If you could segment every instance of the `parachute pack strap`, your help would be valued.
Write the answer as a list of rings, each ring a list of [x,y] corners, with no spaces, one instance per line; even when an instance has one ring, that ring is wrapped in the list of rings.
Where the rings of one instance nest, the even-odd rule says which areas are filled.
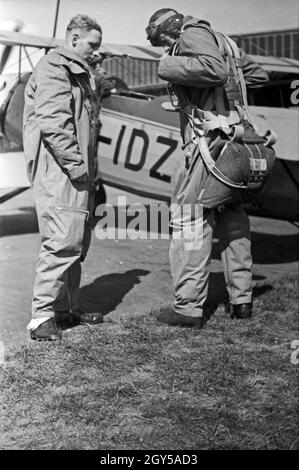
[[[233,40],[223,33],[219,33],[220,37],[223,39],[226,44],[225,50],[230,59],[233,59],[233,62],[234,68],[237,74],[237,79],[240,83],[241,87],[242,97],[244,104],[247,104],[247,94],[245,82],[242,69],[240,62],[240,54],[239,49],[237,45]]]
[[[259,133],[256,124],[252,121],[249,110],[248,105],[247,96],[246,85],[242,68],[240,62],[240,54],[239,49],[236,43],[230,38],[224,34],[221,34],[224,38],[229,44],[233,54],[233,56],[236,62],[236,65],[239,78],[240,86],[244,108],[245,108],[246,114],[247,119],[253,127],[257,133]],[[265,146],[271,146],[276,143],[278,138],[276,133],[272,130],[268,130],[263,137],[267,138]]]
[[[224,34],[223,35],[224,39],[227,41],[231,49],[232,53],[232,57],[234,58],[235,62],[241,89],[242,96],[243,102],[246,107],[248,106],[247,95],[247,93],[245,81],[242,69],[240,62],[240,52],[238,47],[236,43],[230,38]]]
[[[242,98],[243,105],[246,112],[246,117],[257,133],[258,132],[258,128],[252,120],[250,114],[248,106],[247,93],[245,80],[243,72],[241,65],[241,60],[239,48],[235,42],[225,34],[221,33],[222,36],[229,46],[231,53],[230,55],[233,60],[235,65],[234,69],[236,70],[237,76],[239,82],[240,90]]]

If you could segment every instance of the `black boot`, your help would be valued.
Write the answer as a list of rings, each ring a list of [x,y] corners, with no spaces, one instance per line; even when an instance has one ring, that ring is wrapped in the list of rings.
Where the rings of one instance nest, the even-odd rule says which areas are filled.
[[[252,303],[243,303],[245,304],[231,305],[230,306],[230,310],[231,316],[232,318],[243,319],[247,319],[252,317]]]
[[[95,312],[96,313],[83,312],[79,309],[72,313],[72,319],[75,324],[96,324],[101,323],[104,321],[103,316],[101,313]]]

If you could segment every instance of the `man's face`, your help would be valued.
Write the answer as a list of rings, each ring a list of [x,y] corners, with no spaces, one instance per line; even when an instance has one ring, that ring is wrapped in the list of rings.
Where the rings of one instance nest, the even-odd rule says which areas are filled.
[[[72,35],[72,44],[74,52],[82,59],[89,63],[93,58],[99,54],[98,50],[101,44],[102,40],[102,36],[99,31],[94,29],[89,31],[79,30],[74,31]]]
[[[168,35],[167,31],[161,32],[154,33],[156,32],[154,32],[156,28],[154,28],[153,33],[151,27],[150,24],[146,29],[147,38],[153,47],[161,47],[168,48],[172,46],[176,41],[175,39]]]

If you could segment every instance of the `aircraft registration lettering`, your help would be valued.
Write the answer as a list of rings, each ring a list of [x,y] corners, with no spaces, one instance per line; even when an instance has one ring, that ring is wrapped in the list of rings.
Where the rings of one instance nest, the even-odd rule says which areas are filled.
[[[136,122],[136,117],[130,120],[130,116],[112,116],[111,113],[104,114],[102,121],[102,125],[99,148],[99,166],[104,176],[108,175],[113,172],[119,180],[129,180],[130,184],[146,188],[157,189],[166,183],[170,186],[172,179],[172,175],[177,161],[182,158],[178,145],[180,137],[179,131],[171,127],[165,126],[141,119]],[[138,173],[138,181],[134,174]]]
[[[114,153],[113,158],[113,163],[116,164],[118,163],[118,159],[120,148],[126,127],[125,125],[122,125],[120,131],[116,144]]]
[[[129,142],[124,166],[129,169],[133,171],[138,171],[142,169],[145,163],[148,149],[149,145],[149,138],[147,134],[144,130],[138,129],[133,128]],[[139,162],[135,163],[131,162],[131,159],[135,141],[137,137],[143,141],[141,151]]]
[[[158,170],[163,163],[169,158],[176,149],[178,144],[178,141],[162,136],[158,136],[157,141],[158,142],[168,146],[169,147],[157,161],[152,167],[150,170],[150,176],[154,178],[156,178],[169,183],[171,182],[171,178],[169,175],[165,174],[161,174]]]

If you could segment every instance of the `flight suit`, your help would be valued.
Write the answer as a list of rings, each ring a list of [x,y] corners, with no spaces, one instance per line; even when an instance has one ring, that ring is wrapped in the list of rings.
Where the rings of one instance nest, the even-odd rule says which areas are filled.
[[[92,187],[94,179],[97,117],[96,98],[87,64],[70,51],[63,48],[57,48],[42,58],[36,67],[25,89],[25,101],[23,137],[28,176],[36,206],[41,242],[41,248],[37,264],[32,307],[32,319],[40,319],[39,323],[55,315],[55,312],[67,312],[76,310],[81,274],[81,264],[87,253],[91,236],[91,215],[93,208]]]
[[[200,203],[200,192],[203,187],[208,174],[203,160],[199,158],[194,169],[189,159],[193,152],[191,139],[192,129],[187,115],[190,105],[216,113],[211,103],[206,107],[210,90],[224,87],[226,112],[234,111],[234,104],[236,89],[232,88],[227,65],[213,34],[206,27],[209,23],[190,17],[185,17],[181,34],[176,44],[175,54],[169,54],[163,57],[159,66],[158,75],[172,84],[175,93],[179,99],[181,132],[185,150],[185,157],[181,161],[181,166],[176,175],[176,183],[172,200],[172,219],[173,235],[170,246],[169,256],[175,302],[175,312],[187,316],[202,317],[204,305],[207,298],[214,226],[218,225],[219,239],[226,283],[230,302],[234,305],[250,303],[252,295],[252,264],[249,219],[240,204],[226,205],[223,211],[203,207]],[[241,50],[242,67],[247,86],[256,87],[263,86],[268,80],[268,75]],[[208,143],[211,149],[218,134],[217,130],[209,134]]]

